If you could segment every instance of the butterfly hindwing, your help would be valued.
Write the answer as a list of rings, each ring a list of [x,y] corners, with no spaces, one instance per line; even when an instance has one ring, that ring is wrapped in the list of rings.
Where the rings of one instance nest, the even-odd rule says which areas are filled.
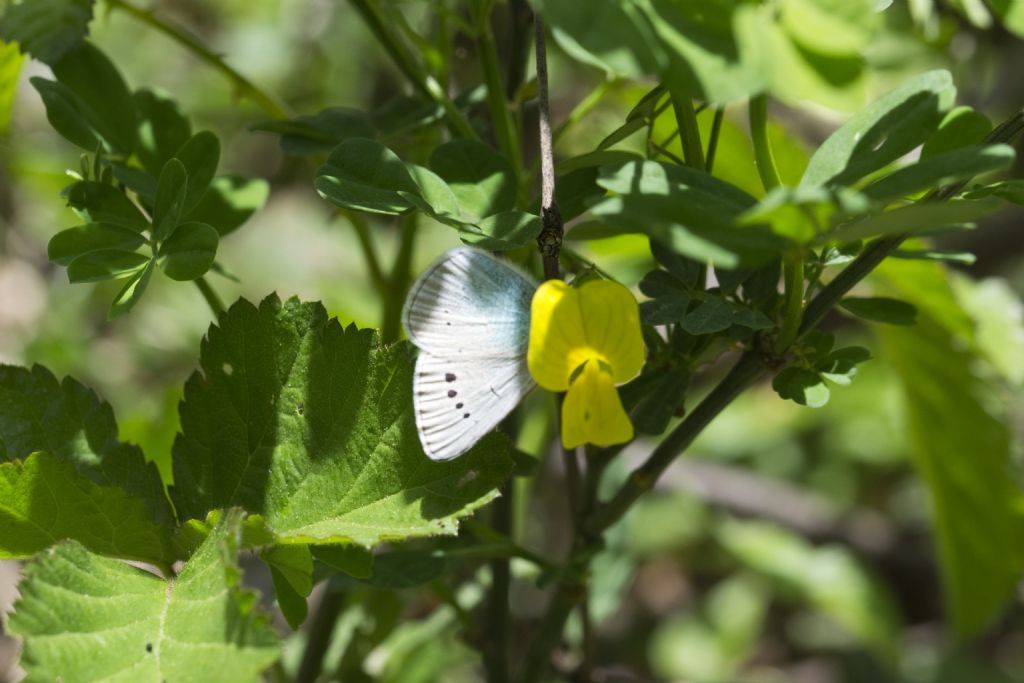
[[[493,430],[535,385],[529,374],[524,356],[484,357],[457,360],[421,350],[416,363],[413,389],[416,424],[423,449],[432,460],[448,460],[463,454],[485,435]]]
[[[411,340],[419,349],[460,358],[484,356],[517,356],[526,353],[529,336],[530,301],[537,285],[512,267],[479,250],[468,248],[458,248],[450,251],[428,269],[412,287],[403,312],[403,322]]]

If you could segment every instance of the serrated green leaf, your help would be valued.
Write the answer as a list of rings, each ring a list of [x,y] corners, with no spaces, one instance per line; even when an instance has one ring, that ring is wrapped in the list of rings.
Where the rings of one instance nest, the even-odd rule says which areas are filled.
[[[131,275],[139,273],[150,263],[151,257],[143,254],[116,249],[102,249],[88,252],[74,259],[67,268],[68,279],[72,283],[78,283],[97,282]]]
[[[187,216],[189,220],[205,223],[214,227],[221,237],[228,235],[246,222],[253,214],[264,206],[269,196],[270,188],[268,181],[259,178],[249,178],[233,175],[215,177],[200,201]]]
[[[146,242],[145,237],[132,229],[109,223],[89,223],[61,231],[52,237],[48,244],[48,258],[56,264],[67,266],[83,255],[98,251],[113,250],[121,252],[132,252]]]
[[[873,182],[862,190],[863,194],[875,202],[884,203],[933,188],[939,187],[987,173],[1007,169],[1014,163],[1015,150],[1007,144],[967,146],[936,155],[895,171]]]
[[[406,166],[396,154],[382,144],[370,139],[352,138],[341,142],[331,153],[325,165],[318,169],[315,184],[318,193],[325,199],[338,206],[375,213],[399,214],[412,208],[411,204],[398,193],[403,192],[419,195],[421,190],[411,176]]]
[[[792,400],[798,404],[813,408],[823,407],[829,400],[830,392],[822,377],[817,372],[804,368],[790,367],[784,369],[773,379],[772,387],[781,398]]]
[[[124,155],[130,154],[134,148],[138,118],[134,100],[122,76],[110,59],[94,46],[87,42],[83,42],[64,53],[51,67],[58,82],[72,91],[84,107],[83,113],[94,131],[105,143],[109,150]]]
[[[141,233],[149,227],[149,223],[134,203],[120,190],[110,185],[101,182],[84,180],[71,185],[67,191],[68,204],[89,222],[114,224]]]
[[[489,145],[476,141],[457,138],[438,147],[431,154],[428,167],[446,182],[454,195],[464,219],[475,220],[514,209],[516,197],[516,181],[514,171],[510,163]]]
[[[160,174],[156,189],[153,209],[152,224],[153,239],[161,241],[170,235],[178,225],[183,215],[189,182],[188,173],[180,160],[173,158],[166,162]]]
[[[0,41],[0,135],[5,135],[9,128],[13,106],[23,59],[17,44]]]
[[[179,225],[170,236],[162,242],[159,252],[159,263],[165,274],[172,279],[182,281],[194,280],[207,272],[215,261],[219,238],[216,230],[210,226],[200,222],[187,222]]]
[[[216,135],[209,131],[200,131],[188,139],[184,144],[175,154],[174,158],[181,162],[186,172],[187,178],[187,190],[181,211],[181,216],[187,216],[203,197],[215,175],[220,156],[220,143]]]
[[[931,71],[917,77],[878,100],[857,114],[826,140],[813,156],[801,181],[800,186],[848,185],[896,160],[926,140],[936,129],[947,111],[952,107],[956,92],[950,74],[945,71]]]
[[[71,378],[59,382],[49,371],[39,365],[30,369],[0,365],[0,461],[22,460],[35,451],[44,451],[65,462],[72,463],[79,474],[99,486],[120,487],[133,497],[144,501],[156,523],[166,523],[172,516],[157,469],[152,463],[147,463],[139,447],[118,441],[118,429],[110,406],[100,401],[94,393]]]
[[[102,555],[160,563],[170,563],[174,558],[171,546],[172,527],[154,521],[144,501],[132,496],[118,486],[99,486],[77,472],[72,464],[44,452],[36,452],[22,460],[0,463],[0,523],[5,531],[0,537],[0,558],[26,558],[66,538],[78,541],[91,551]]]
[[[172,158],[191,137],[191,123],[174,99],[162,93],[147,89],[138,89],[132,96],[139,115],[136,137],[136,152],[144,168],[151,174],[158,175],[168,159]]]
[[[460,237],[464,243],[491,251],[507,251],[534,243],[542,228],[541,219],[535,215],[516,210],[512,210],[478,220],[474,223],[475,231],[461,230]]]
[[[953,150],[972,145],[980,145],[991,130],[992,126],[988,118],[983,114],[967,106],[962,106],[954,108],[946,114],[935,133],[924,142],[919,159],[923,160],[949,152]]]
[[[917,314],[917,309],[911,304],[895,299],[883,297],[845,297],[839,302],[841,307],[858,317],[873,321],[899,325],[913,325]]]
[[[432,462],[421,451],[411,407],[412,366],[408,345],[381,348],[373,331],[341,327],[319,304],[283,303],[271,295],[258,308],[241,299],[208,332],[201,351],[202,375],[196,374],[187,382],[181,410],[182,430],[175,443],[173,499],[181,517],[202,519],[209,510],[237,505],[264,517],[267,529],[283,541],[326,544],[348,542],[370,547],[384,540],[455,533],[458,519],[493,499],[511,470],[506,439],[495,432],[464,456],[446,463]]]
[[[237,562],[238,514],[232,514],[215,529],[172,582],[117,560],[98,557],[76,542],[64,542],[27,564],[10,630],[25,639],[21,664],[34,679],[82,683],[93,681],[191,681],[195,683],[221,683],[228,671],[233,682],[256,683],[262,679],[260,673],[279,657],[279,641],[265,615],[257,614],[255,596],[240,589]]]
[[[71,90],[60,83],[39,77],[31,77],[30,82],[40,95],[46,109],[47,120],[54,129],[67,140],[85,150],[94,151],[99,147],[100,143],[85,112],[85,106]]]
[[[20,3],[10,5],[0,19],[0,40],[11,43],[18,42],[22,51],[47,64],[52,64],[58,60],[69,50],[80,44],[88,33],[88,25],[92,18],[93,0],[24,0]]]
[[[352,138],[375,138],[378,133],[372,118],[364,112],[353,109],[337,107],[324,109],[313,115],[299,117],[289,120],[269,121],[253,126],[252,130],[274,133],[280,135],[280,146],[285,153],[299,156],[310,155],[329,150],[345,140]]]
[[[138,302],[148,286],[153,271],[155,260],[150,260],[149,264],[141,271],[130,277],[114,299],[108,312],[108,320],[112,320],[130,311]]]

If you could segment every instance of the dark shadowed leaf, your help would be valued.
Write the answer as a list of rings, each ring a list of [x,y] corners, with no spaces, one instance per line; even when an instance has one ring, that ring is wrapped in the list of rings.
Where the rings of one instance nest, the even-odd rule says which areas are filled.
[[[511,164],[491,147],[481,142],[460,139],[448,142],[435,149],[430,156],[429,167],[448,184],[455,196],[464,218],[468,220],[478,219],[514,209],[516,197],[516,180]]]
[[[68,51],[81,44],[88,32],[88,25],[92,18],[93,0],[29,0],[15,4],[7,3],[6,10],[0,18],[0,40],[10,43],[17,42],[23,51],[44,63],[51,64],[57,61]]]
[[[120,190],[110,185],[94,181],[80,181],[69,187],[67,193],[68,204],[87,221],[94,223],[108,223],[131,229],[140,233],[149,227],[149,223],[134,203]]]
[[[269,184],[261,178],[247,178],[235,175],[227,175],[214,178],[201,200],[187,216],[189,220],[205,223],[215,228],[221,237],[233,232],[242,225],[258,210],[264,206],[269,196],[270,190]]]
[[[906,302],[895,299],[883,297],[846,297],[840,301],[840,306],[858,317],[873,321],[899,325],[913,325],[917,314],[916,307]]]
[[[191,137],[191,123],[175,100],[165,94],[146,89],[140,89],[134,92],[133,97],[139,116],[139,120],[136,138],[136,152],[144,168],[151,174],[158,175],[168,159],[174,156]]]
[[[172,279],[182,281],[194,280],[207,272],[213,264],[216,254],[219,238],[216,230],[207,224],[196,222],[187,222],[179,225],[170,236],[162,242],[159,252],[159,263],[165,274]]]
[[[829,401],[830,391],[821,375],[814,371],[804,368],[789,367],[783,370],[773,379],[772,387],[781,398],[792,400],[799,404],[814,408],[822,407]]]
[[[317,172],[315,186],[320,195],[337,206],[375,213],[398,214],[413,208],[411,204],[400,195],[401,191],[419,196],[420,190],[403,162],[388,148],[373,140],[362,138],[352,138],[341,143],[333,150],[326,163]]]
[[[95,282],[127,276],[138,273],[150,263],[150,257],[142,254],[116,249],[104,249],[89,252],[74,259],[67,268],[69,282],[76,283]]]
[[[48,256],[51,261],[60,265],[68,266],[76,259],[91,252],[106,250],[116,250],[126,252],[133,252],[145,242],[145,238],[136,231],[110,223],[90,223],[64,230],[54,236],[48,243]]]
[[[181,220],[188,190],[189,178],[184,165],[175,157],[166,162],[158,180],[154,202],[153,213],[153,238],[159,241],[164,239],[173,232]]]
[[[218,138],[211,131],[200,131],[187,140],[183,146],[176,152],[174,158],[181,162],[186,172],[188,181],[186,194],[181,212],[182,217],[187,215],[202,199],[215,175],[220,155],[220,144]]]

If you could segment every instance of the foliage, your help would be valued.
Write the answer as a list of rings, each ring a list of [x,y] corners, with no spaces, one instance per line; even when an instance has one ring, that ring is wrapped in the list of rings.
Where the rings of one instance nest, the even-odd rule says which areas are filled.
[[[87,308],[102,299],[113,337],[149,339],[151,365],[180,372],[158,400],[177,411],[140,427],[65,372],[71,368],[127,405],[153,400],[138,381],[105,380],[86,343],[40,335],[25,362],[48,359],[46,343],[74,360],[0,369],[0,557],[26,561],[9,630],[23,639],[22,667],[39,680],[259,680],[270,666],[280,680],[477,680],[598,680],[593,667],[623,663],[640,673],[701,683],[771,681],[803,655],[836,663],[848,680],[938,681],[975,666],[979,682],[1000,679],[970,657],[924,672],[904,649],[907,627],[938,621],[938,606],[914,603],[938,573],[946,627],[964,644],[986,635],[1012,642],[1020,613],[1013,594],[1024,566],[1015,395],[1024,379],[1020,299],[1001,280],[977,283],[949,267],[974,264],[972,229],[1024,199],[1015,143],[1024,126],[1020,103],[1005,123],[958,102],[953,72],[932,68],[966,36],[960,24],[1024,36],[1024,3],[789,0],[748,2],[439,0],[429,10],[383,0],[352,0],[343,11],[361,37],[351,53],[389,60],[375,89],[409,93],[359,108],[342,96],[281,82],[294,113],[173,20],[123,0],[21,0],[0,8],[0,134],[20,132],[22,99],[34,101],[63,146],[36,162],[74,217],[74,226],[46,230],[46,254]],[[413,408],[414,347],[400,338],[402,303],[418,269],[446,245],[460,242],[497,253],[526,270],[565,277],[539,290],[561,292],[575,315],[570,353],[530,347],[558,372],[559,402],[532,395],[500,426],[459,459],[434,463],[419,444]],[[114,48],[120,38],[91,19],[106,12],[136,32],[159,31],[228,83],[247,105],[219,119],[190,92],[164,92]],[[341,265],[294,238],[290,195],[351,226]],[[329,303],[278,297],[280,269],[260,279],[260,264],[287,261],[293,249],[303,254],[291,271],[327,261],[335,271],[360,270],[309,286]],[[555,447],[561,410],[581,423],[602,412],[617,415],[616,434],[578,452]],[[174,361],[163,338],[187,318],[164,301],[198,291],[211,311]],[[259,562],[283,620],[277,629],[247,587]],[[637,332],[627,363],[613,353],[608,334]],[[46,64],[53,76],[32,75],[15,98],[26,59]],[[276,171],[244,159],[265,154],[272,140],[281,148]],[[916,541],[923,521],[934,539],[935,561]],[[555,157],[533,159],[537,128]],[[61,163],[73,181],[61,190],[51,176]],[[31,165],[19,158],[0,170],[18,177]],[[247,292],[225,308],[218,290]]]

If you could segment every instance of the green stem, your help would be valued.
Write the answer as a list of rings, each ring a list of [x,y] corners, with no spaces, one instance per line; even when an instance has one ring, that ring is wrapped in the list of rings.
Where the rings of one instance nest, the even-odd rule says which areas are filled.
[[[376,0],[350,0],[352,5],[363,19],[371,31],[399,69],[420,93],[444,109],[447,123],[453,134],[463,138],[476,139],[477,135],[466,117],[446,94],[440,83],[415,59],[405,43],[395,33],[390,22],[386,21],[380,11]]]
[[[491,584],[488,594],[486,610],[487,614],[486,620],[487,636],[483,650],[483,661],[488,683],[507,683],[509,679],[509,669],[508,654],[510,611],[509,605],[511,581],[510,564],[508,558],[497,558],[490,561]],[[502,487],[501,494],[492,507],[492,524],[495,530],[507,536],[511,532],[512,512],[512,494],[514,482],[509,481]]]
[[[120,10],[170,37],[188,49],[200,59],[220,71],[231,80],[240,95],[249,99],[275,119],[286,119],[291,117],[289,111],[280,101],[254,84],[225,62],[220,56],[213,52],[184,30],[164,21],[147,10],[135,6],[123,0],[106,0],[110,8]]]
[[[522,172],[522,160],[518,132],[515,127],[505,94],[505,89],[500,71],[497,50],[490,19],[493,0],[471,5],[478,14],[476,18],[478,50],[487,88],[487,99],[498,145],[502,152],[513,165],[517,181]]]
[[[712,173],[725,111],[724,104],[716,108],[710,133],[706,158],[705,170],[710,174]]]
[[[197,287],[203,296],[209,306],[215,317],[219,317],[226,310],[224,305],[219,296],[203,275],[194,281]]]
[[[804,265],[803,254],[797,250],[784,256],[783,267],[784,291],[783,318],[773,348],[774,352],[779,355],[784,354],[795,340],[802,321],[804,300]]]
[[[373,243],[371,233],[365,220],[358,212],[347,210],[343,212],[354,228],[374,287],[381,296],[386,296],[389,289],[387,279],[383,272]]]
[[[309,628],[308,636],[297,676],[296,683],[315,683],[320,677],[323,667],[323,660],[330,644],[338,617],[345,604],[345,593],[329,588],[323,595],[315,612]]]
[[[383,343],[388,344],[397,341],[400,335],[401,315],[405,296],[411,280],[411,265],[417,230],[417,221],[415,212],[401,219],[401,239],[399,248],[391,274],[384,304],[384,312],[381,330],[381,338]]]
[[[557,586],[551,601],[540,624],[536,629],[534,639],[526,654],[521,677],[522,683],[536,683],[542,680],[549,664],[551,654],[561,641],[563,631],[569,615],[583,597],[584,589],[577,583],[560,582]]]
[[[706,169],[700,133],[692,100],[676,91],[671,91],[671,100],[681,138],[684,160],[686,165],[702,170]]]
[[[781,185],[779,176],[771,148],[767,128],[767,96],[762,94],[751,99],[749,105],[749,115],[755,162],[764,190],[769,191]]]

